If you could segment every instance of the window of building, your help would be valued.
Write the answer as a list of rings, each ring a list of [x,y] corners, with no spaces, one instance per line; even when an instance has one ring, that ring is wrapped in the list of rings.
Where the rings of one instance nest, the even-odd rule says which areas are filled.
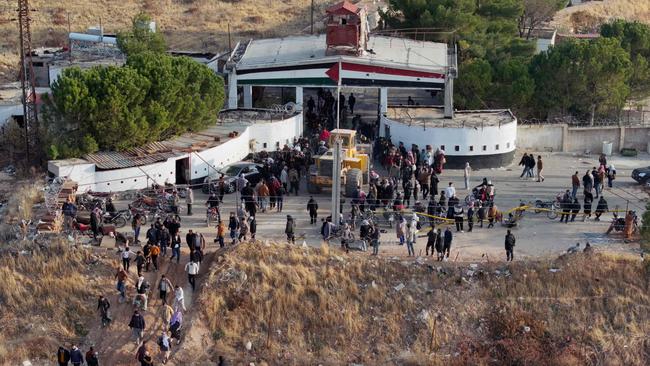
[[[125,183],[123,182],[125,181],[120,181],[121,184]]]
[[[510,143],[508,142],[506,146],[508,148],[510,148]]]
[[[499,150],[499,144],[496,144],[495,146],[495,150]]]
[[[134,179],[134,182],[137,182],[137,179]]]
[[[441,150],[445,150],[445,145],[441,145],[440,148]]]
[[[460,152],[460,146],[459,145],[455,145],[454,150],[458,152],[459,150]]]
[[[469,146],[469,151],[474,151],[474,147],[473,146]]]
[[[263,148],[266,149],[267,147],[267,143],[265,143],[267,142],[263,143]]]
[[[487,150],[487,146],[485,145],[483,145],[482,148],[483,151],[486,151]]]

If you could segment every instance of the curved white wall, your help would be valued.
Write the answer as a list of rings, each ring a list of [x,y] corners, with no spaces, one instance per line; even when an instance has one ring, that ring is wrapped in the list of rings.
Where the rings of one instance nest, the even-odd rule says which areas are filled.
[[[79,191],[117,192],[145,188],[151,185],[153,179],[160,184],[166,182],[175,183],[176,160],[189,158],[191,167],[190,174],[192,180],[200,179],[214,172],[214,167],[218,168],[242,160],[251,152],[250,143],[253,139],[255,143],[255,151],[264,150],[263,145],[267,146],[266,151],[275,151],[277,142],[282,147],[287,141],[291,142],[296,137],[302,136],[302,113],[292,117],[274,122],[251,124],[245,128],[238,136],[212,148],[191,154],[181,154],[162,162],[138,167],[101,171],[96,171],[95,165],[80,159],[75,159],[48,162],[48,170],[56,176],[67,177],[79,183]]]
[[[511,122],[499,125],[477,128],[445,127],[425,128],[421,126],[412,126],[381,116],[380,136],[385,137],[385,126],[390,127],[390,138],[393,143],[403,142],[408,149],[411,144],[417,144],[421,149],[430,144],[435,149],[443,145],[447,156],[474,156],[510,153],[516,149],[517,127],[516,119]],[[454,150],[457,145],[459,150]]]

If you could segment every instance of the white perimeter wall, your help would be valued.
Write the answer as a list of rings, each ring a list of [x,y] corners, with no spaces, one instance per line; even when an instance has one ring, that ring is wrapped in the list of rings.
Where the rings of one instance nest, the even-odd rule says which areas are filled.
[[[430,144],[434,149],[444,146],[446,154],[450,156],[490,155],[507,153],[516,149],[517,131],[517,120],[500,126],[490,126],[476,129],[470,128],[451,128],[447,127],[425,128],[421,126],[410,126],[381,116],[380,136],[385,137],[385,126],[390,126],[390,136],[393,143],[397,145],[400,141],[409,149],[411,144],[417,144],[421,149]],[[455,146],[459,146],[459,151],[455,151]],[[470,151],[470,146],[473,146],[473,151]]]
[[[250,141],[255,140],[255,151],[263,150],[262,146],[266,143],[266,151],[274,151],[277,142],[282,147],[287,141],[291,142],[294,137],[299,137],[302,132],[302,114],[290,118],[270,123],[251,124],[237,137],[229,140],[213,148],[197,153],[179,155],[164,162],[137,167],[103,171],[95,171],[95,164],[82,162],[75,164],[52,161],[48,162],[48,171],[58,177],[67,177],[79,183],[79,192],[91,190],[101,192],[114,192],[145,188],[152,185],[154,179],[158,184],[175,183],[176,171],[176,161],[180,159],[189,158],[191,167],[191,180],[200,179],[215,171],[207,165],[217,168],[242,160],[250,153]]]

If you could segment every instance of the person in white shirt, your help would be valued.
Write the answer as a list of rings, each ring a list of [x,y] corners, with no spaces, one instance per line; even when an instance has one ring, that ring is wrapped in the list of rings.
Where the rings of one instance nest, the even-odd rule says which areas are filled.
[[[471,169],[469,162],[466,162],[466,164],[464,170],[464,176],[465,190],[469,190],[470,179],[470,175]]]
[[[453,186],[453,182],[450,182],[448,186],[445,190],[446,196],[448,199],[452,197],[455,197],[456,193],[455,187]]]
[[[193,261],[191,261],[185,265],[185,270],[188,274],[188,280],[191,286],[193,291],[195,290],[195,278],[199,271],[199,264]]]
[[[179,287],[181,286],[176,285],[175,287],[174,298],[174,306],[173,306],[175,310],[182,309],[183,311],[187,311],[186,310],[184,302],[184,294],[183,289]]]

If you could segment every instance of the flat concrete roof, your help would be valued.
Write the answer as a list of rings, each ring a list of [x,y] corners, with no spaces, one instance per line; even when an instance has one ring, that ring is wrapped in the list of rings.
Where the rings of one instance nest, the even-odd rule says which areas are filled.
[[[297,36],[279,38],[252,40],[237,65],[237,69],[243,70],[261,68],[329,62],[335,62],[339,60],[371,64],[380,66],[401,67],[426,71],[445,72],[448,65],[447,45],[443,43],[426,42],[402,38],[371,35],[367,44],[367,50],[361,56],[341,55],[326,55],[326,34],[321,35]]]
[[[401,106],[399,107],[388,107],[386,117],[391,120],[405,124],[418,126],[431,127],[460,128],[475,128],[487,126],[495,126],[516,121],[516,118],[509,109],[497,110],[478,110],[456,111],[453,119],[446,119],[444,116],[444,108],[418,106],[408,107]]]

